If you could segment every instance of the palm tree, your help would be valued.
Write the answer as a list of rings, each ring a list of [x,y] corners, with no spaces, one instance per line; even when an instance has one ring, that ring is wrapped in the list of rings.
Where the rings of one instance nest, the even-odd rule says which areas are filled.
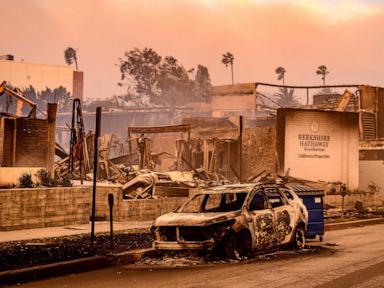
[[[65,61],[68,65],[72,65],[70,64],[75,63],[76,69],[77,70],[78,70],[77,57],[75,48],[69,47],[64,51],[64,55]]]
[[[233,67],[234,55],[229,52],[225,53],[227,54],[223,54],[222,62],[227,68],[230,63],[231,68],[232,84],[233,86],[234,82],[233,71]]]
[[[294,94],[294,89],[292,88],[289,89],[285,87],[281,87],[278,92],[274,95],[276,98],[278,104],[282,107],[292,107],[294,108],[300,106],[300,103],[297,98]]]
[[[278,76],[277,80],[278,78],[278,80],[282,80],[283,87],[285,84],[285,77],[286,69],[284,67],[280,66],[276,68],[275,71],[275,72]]]
[[[325,81],[326,75],[330,73],[325,65],[322,65],[317,68],[316,73],[318,75],[322,75],[321,79],[323,80],[323,86],[325,86]]]

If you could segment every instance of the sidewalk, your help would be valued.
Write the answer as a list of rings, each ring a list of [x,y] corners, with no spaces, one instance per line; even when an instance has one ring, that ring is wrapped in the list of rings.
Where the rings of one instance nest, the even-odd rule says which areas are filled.
[[[37,239],[67,236],[85,234],[91,233],[91,222],[88,224],[74,225],[59,227],[52,227],[29,229],[18,230],[10,231],[0,231],[0,243],[3,242],[17,241]],[[148,233],[153,222],[153,221],[138,221],[134,222],[113,222],[113,231],[119,231],[126,230],[130,233]],[[97,221],[95,224],[95,233],[110,232],[109,222],[104,222]]]

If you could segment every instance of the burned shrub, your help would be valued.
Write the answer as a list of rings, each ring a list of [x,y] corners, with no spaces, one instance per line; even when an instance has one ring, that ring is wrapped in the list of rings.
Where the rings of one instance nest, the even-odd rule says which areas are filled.
[[[40,182],[42,186],[51,187],[55,187],[57,183],[56,183],[55,179],[50,175],[52,174],[44,169],[41,169],[37,171],[36,175],[40,178]]]
[[[19,179],[21,189],[22,188],[32,188],[34,184],[33,185],[32,177],[30,173],[24,173]]]
[[[58,185],[64,187],[72,187],[72,183],[68,177],[66,177],[60,180],[59,181]]]

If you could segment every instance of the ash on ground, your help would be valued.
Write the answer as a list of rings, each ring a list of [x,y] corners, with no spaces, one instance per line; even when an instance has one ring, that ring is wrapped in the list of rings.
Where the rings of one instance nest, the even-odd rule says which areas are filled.
[[[114,242],[113,249],[110,248],[109,234],[96,234],[94,243],[92,246],[89,234],[79,235],[30,240],[0,243],[0,272],[9,270],[35,266],[88,257],[99,255],[104,255],[112,253],[116,253],[135,249],[150,248],[154,239],[154,234],[130,234],[122,232],[114,234]]]
[[[188,251],[184,252],[162,252],[155,258],[144,258],[133,265],[144,267],[187,267],[224,264],[245,263],[257,261],[264,261],[276,259],[314,255],[331,255],[335,253],[335,250],[324,246],[311,245],[305,249],[297,250],[292,249],[272,251],[272,252],[254,255],[250,257],[239,260],[225,259],[216,255],[210,254],[205,255]]]

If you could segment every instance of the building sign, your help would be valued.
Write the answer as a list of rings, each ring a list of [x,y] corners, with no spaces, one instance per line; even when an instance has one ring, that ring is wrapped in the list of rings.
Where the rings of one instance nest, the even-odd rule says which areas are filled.
[[[289,175],[293,177],[314,181],[337,182],[345,183],[351,190],[358,189],[359,177],[359,115],[356,113],[351,113],[297,109],[287,109],[278,109],[277,139],[279,160],[281,163],[281,171],[285,171],[289,168]],[[280,143],[284,145],[281,148]]]
[[[329,135],[320,135],[316,134],[319,128],[318,122],[312,122],[310,128],[313,133],[308,133],[298,134],[299,147],[301,148],[301,152],[298,155],[299,158],[330,158],[328,151],[327,152],[331,138]]]

